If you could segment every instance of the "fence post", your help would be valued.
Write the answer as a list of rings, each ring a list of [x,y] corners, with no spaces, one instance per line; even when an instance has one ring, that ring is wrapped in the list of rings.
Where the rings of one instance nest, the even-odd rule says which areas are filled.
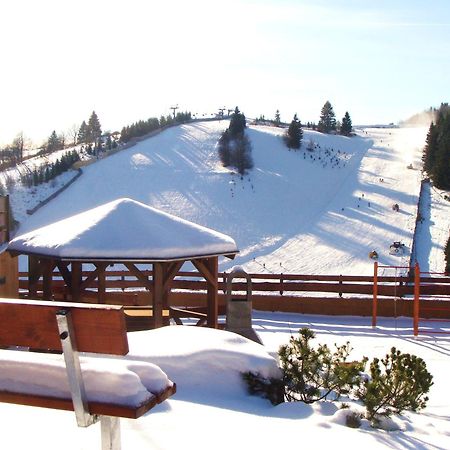
[[[283,279],[283,273],[281,273],[280,276],[280,295],[283,295],[284,290]]]
[[[373,295],[372,316],[372,327],[376,327],[377,321],[377,302],[378,288],[377,284],[378,280],[378,263],[376,260],[374,263],[374,269],[373,290]]]
[[[414,293],[413,316],[413,320],[414,336],[418,336],[419,320],[419,315],[420,281],[420,270],[419,265],[416,261],[415,268]]]

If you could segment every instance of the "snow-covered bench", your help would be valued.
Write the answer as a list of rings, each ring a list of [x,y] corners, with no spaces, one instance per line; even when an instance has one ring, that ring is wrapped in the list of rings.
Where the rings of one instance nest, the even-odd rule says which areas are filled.
[[[86,427],[101,420],[102,449],[120,449],[120,417],[136,419],[176,392],[176,387],[160,368],[150,363],[101,356],[106,355],[127,355],[128,343],[123,308],[119,306],[48,302],[42,301],[0,299],[0,402],[74,411],[78,426]],[[93,355],[80,355],[79,352],[87,352]]]

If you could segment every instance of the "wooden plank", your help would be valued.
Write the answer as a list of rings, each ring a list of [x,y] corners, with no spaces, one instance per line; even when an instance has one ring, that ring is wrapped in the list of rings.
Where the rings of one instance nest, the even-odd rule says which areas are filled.
[[[154,324],[155,328],[163,327],[163,317],[162,315],[164,299],[163,278],[164,276],[162,263],[155,263],[153,266],[154,277],[153,282],[153,298]]]
[[[158,404],[175,394],[176,390],[176,385],[168,387],[160,393],[154,395],[142,404],[134,406],[96,402],[88,402],[88,409],[91,414],[136,419],[140,417]],[[37,395],[17,393],[4,391],[0,391],[0,402],[30,406],[47,408],[70,411],[74,411],[72,399],[61,398]]]
[[[130,263],[125,263],[124,265],[126,266],[130,273],[134,276],[141,282],[143,287],[145,287],[151,291],[153,288],[153,283],[148,279],[146,275],[137,268],[134,264]]]
[[[122,355],[128,354],[128,346],[123,308],[119,306],[80,304],[26,300],[12,300],[0,299],[0,321],[2,328],[0,335],[0,347],[17,346],[30,347],[36,349],[62,350],[56,319],[56,312],[61,309],[70,310],[72,314],[75,331],[77,347],[79,351]]]

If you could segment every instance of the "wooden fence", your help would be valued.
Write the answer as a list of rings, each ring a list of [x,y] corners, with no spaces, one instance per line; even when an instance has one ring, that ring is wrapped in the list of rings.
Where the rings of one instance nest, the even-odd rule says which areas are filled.
[[[372,316],[374,276],[272,274],[251,274],[253,308],[259,310],[315,314]],[[378,315],[387,317],[400,316],[413,317],[414,276],[380,276],[377,280]],[[106,290],[105,303],[120,304],[134,306],[144,306],[149,304],[149,292],[142,287],[142,283],[127,271],[109,270],[106,274],[105,284]],[[206,282],[197,273],[181,272],[175,278],[170,298],[172,306],[200,309],[206,305]],[[427,276],[421,278],[421,296],[425,297],[433,312],[423,317],[450,318],[450,277],[439,277]],[[54,272],[53,286],[55,298],[62,299],[67,296],[64,282],[57,272]],[[233,282],[233,297],[237,298],[246,296],[247,282],[243,281]],[[219,302],[222,308],[225,304],[225,273],[219,273]],[[96,281],[82,299],[87,302],[96,302]],[[28,288],[27,273],[20,273],[20,287],[22,295],[26,296]],[[149,269],[143,272],[151,283],[152,273]],[[91,272],[83,270],[83,278],[87,279]],[[43,288],[38,283],[38,290]]]

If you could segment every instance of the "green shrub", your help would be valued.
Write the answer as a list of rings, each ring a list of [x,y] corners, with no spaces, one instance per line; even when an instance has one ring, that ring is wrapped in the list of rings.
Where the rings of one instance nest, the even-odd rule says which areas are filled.
[[[389,416],[393,413],[400,413],[404,410],[416,411],[425,407],[428,399],[425,395],[429,390],[432,384],[432,376],[427,370],[424,360],[414,355],[403,354],[394,346],[384,359],[375,358],[370,365],[370,377],[364,383],[358,393],[360,399],[367,408],[367,419],[377,421],[377,415]]]
[[[281,346],[279,350],[279,357],[284,376],[285,388],[285,396],[288,401],[294,401],[299,400],[309,404],[328,397],[331,393],[335,399],[344,394],[348,394],[361,383],[360,372],[364,367],[366,361],[356,362],[347,362],[351,348],[348,342],[344,345],[336,347],[334,353],[325,345],[319,344],[316,349],[311,346],[310,342],[315,336],[314,332],[306,327],[300,330],[297,338],[292,337],[288,345]]]
[[[244,381],[246,381],[248,390],[250,394],[259,395],[270,400],[273,405],[281,404],[284,400],[284,384],[282,379],[272,378],[267,378],[263,377],[259,374],[251,372],[247,372],[242,374]]]

